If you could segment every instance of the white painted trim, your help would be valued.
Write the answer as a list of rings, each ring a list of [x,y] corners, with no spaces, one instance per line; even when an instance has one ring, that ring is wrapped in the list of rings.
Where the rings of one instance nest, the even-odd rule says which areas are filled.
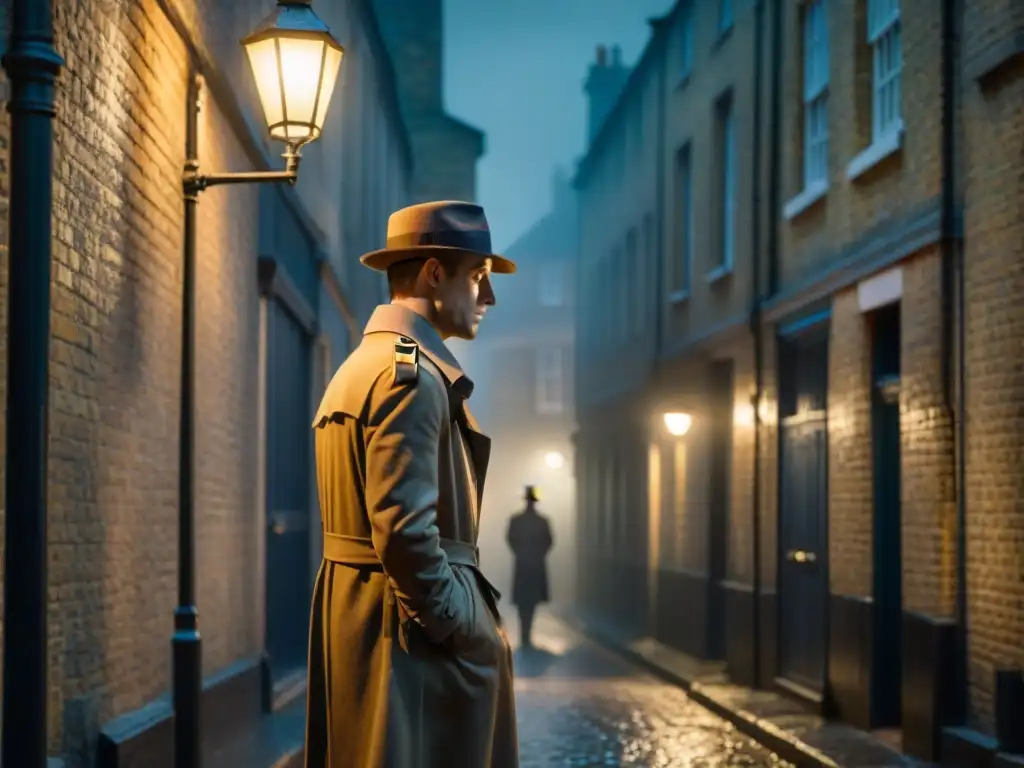
[[[885,134],[881,136],[868,147],[851,160],[846,171],[848,180],[853,181],[880,163],[888,157],[898,152],[902,149],[905,130],[903,121],[901,120]]]
[[[814,182],[786,203],[783,209],[783,215],[787,220],[791,220],[795,218],[827,195],[829,190],[829,185],[827,181],[818,181]]]
[[[859,282],[857,286],[858,305],[862,314],[899,301],[902,297],[903,285],[903,276],[902,267],[895,267]]]

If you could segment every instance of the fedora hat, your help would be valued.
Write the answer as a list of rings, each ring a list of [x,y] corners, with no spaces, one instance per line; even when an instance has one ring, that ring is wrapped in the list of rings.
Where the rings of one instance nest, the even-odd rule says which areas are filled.
[[[526,485],[524,493],[524,500],[526,501],[539,502],[539,491],[532,485]]]
[[[484,256],[492,260],[492,273],[511,274],[517,270],[514,262],[492,252],[490,230],[482,207],[473,203],[458,201],[437,201],[417,204],[398,210],[389,217],[385,247],[363,255],[360,260],[363,265],[378,271],[385,271],[393,264],[410,259],[428,257],[442,253],[460,253]]]

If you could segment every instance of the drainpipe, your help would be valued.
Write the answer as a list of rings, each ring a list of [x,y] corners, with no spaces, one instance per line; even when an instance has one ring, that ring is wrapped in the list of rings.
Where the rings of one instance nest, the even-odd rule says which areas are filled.
[[[770,50],[772,54],[771,83],[771,103],[769,145],[769,214],[767,218],[768,228],[768,285],[764,295],[770,297],[776,295],[779,289],[779,237],[778,233],[782,208],[781,197],[781,176],[780,172],[782,68],[781,64],[783,40],[782,11],[783,3],[777,0],[772,3],[772,34]],[[759,0],[762,4],[767,0]]]
[[[657,234],[656,240],[657,244],[655,264],[654,339],[654,349],[652,357],[652,375],[657,372],[663,343],[663,316],[665,308],[664,295],[664,286],[665,238],[664,233],[665,213],[665,175],[666,117],[667,57],[664,50],[658,53],[660,60],[658,79],[657,126],[655,148],[656,153],[655,172],[655,204],[656,208],[655,223]],[[652,21],[653,35],[660,36],[665,19],[661,18]],[[656,45],[663,45],[663,41],[659,41]]]
[[[754,100],[752,162],[752,204],[751,251],[753,258],[753,280],[750,319],[750,328],[754,347],[755,391],[752,397],[754,428],[754,454],[752,508],[752,655],[752,675],[754,688],[760,685],[761,638],[760,593],[761,586],[760,557],[761,466],[760,461],[761,435],[760,401],[763,390],[763,364],[761,304],[761,219],[762,215],[761,174],[762,71],[764,27],[764,0],[755,0]]]
[[[942,373],[947,409],[956,427],[955,440],[956,562],[955,628],[956,642],[956,677],[957,701],[966,702],[967,681],[966,502],[966,417],[965,306],[965,279],[962,241],[958,231],[957,113],[959,52],[958,23],[962,9],[958,0],[943,0],[942,78],[943,86],[942,124],[941,257],[943,354],[942,359]],[[955,384],[952,357],[955,348],[958,354]],[[958,321],[954,324],[954,297]]]
[[[2,60],[11,85],[9,172],[9,253],[6,457],[6,493],[4,595],[3,694],[2,765],[44,768],[47,762],[47,496],[49,357],[50,323],[53,124],[55,113],[55,82],[64,63],[54,49],[51,2],[47,0],[13,0],[10,46]]]

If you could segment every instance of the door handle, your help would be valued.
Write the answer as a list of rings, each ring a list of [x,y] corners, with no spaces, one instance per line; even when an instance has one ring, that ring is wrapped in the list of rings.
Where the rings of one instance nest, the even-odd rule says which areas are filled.
[[[813,552],[801,550],[790,550],[787,554],[787,559],[793,562],[810,564],[816,562],[816,556]]]

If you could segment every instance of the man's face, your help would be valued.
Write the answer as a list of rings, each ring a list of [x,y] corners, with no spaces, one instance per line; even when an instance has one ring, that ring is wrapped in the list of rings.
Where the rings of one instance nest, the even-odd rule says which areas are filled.
[[[457,269],[449,275],[438,267],[439,278],[435,290],[434,301],[438,326],[443,336],[471,340],[475,338],[480,324],[488,308],[496,304],[491,279],[491,259],[467,256],[459,260]]]

